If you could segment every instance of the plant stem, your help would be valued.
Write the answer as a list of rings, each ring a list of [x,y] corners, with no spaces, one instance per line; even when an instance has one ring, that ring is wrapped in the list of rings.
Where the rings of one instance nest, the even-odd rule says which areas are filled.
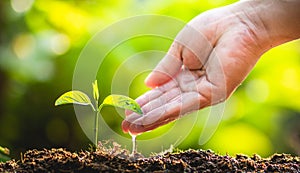
[[[95,139],[94,143],[97,148],[98,143],[97,145],[98,141],[98,133],[99,129],[98,131],[99,124],[99,120],[100,112],[103,106],[103,104],[101,104],[98,109],[97,105],[96,108],[96,109],[95,113],[96,111],[95,116],[95,134],[94,141]],[[98,104],[98,101],[96,101],[96,105]]]
[[[99,110],[96,110],[98,111],[94,111],[96,112],[95,115],[95,127],[94,125],[95,129],[93,130],[95,130],[94,143],[94,144],[97,148],[98,138],[98,131],[99,121],[98,123],[99,119]]]

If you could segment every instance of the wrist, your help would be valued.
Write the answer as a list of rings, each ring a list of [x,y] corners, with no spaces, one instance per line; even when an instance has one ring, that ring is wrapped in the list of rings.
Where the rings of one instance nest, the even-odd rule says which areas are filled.
[[[298,0],[282,1],[284,0],[248,0],[238,3],[239,8],[246,14],[243,14],[247,17],[251,24],[249,25],[255,34],[257,39],[257,43],[261,46],[263,52],[264,52],[276,46],[292,40],[300,38],[300,10],[298,9],[300,6],[300,1]]]

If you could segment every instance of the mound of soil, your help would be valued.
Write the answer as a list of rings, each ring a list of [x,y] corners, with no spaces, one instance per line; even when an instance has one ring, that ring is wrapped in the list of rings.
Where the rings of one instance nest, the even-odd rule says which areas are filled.
[[[102,147],[94,151],[71,152],[64,149],[58,149],[30,150],[25,153],[20,160],[11,160],[4,163],[0,163],[0,172],[18,172],[22,173],[41,172],[114,172],[300,172],[300,157],[296,157],[286,154],[275,154],[269,158],[263,159],[256,155],[250,157],[243,155],[236,155],[236,157],[218,155],[209,150],[190,150],[173,153],[166,153],[145,158],[138,154],[134,157],[130,156],[127,150],[121,149],[116,145],[108,150]]]

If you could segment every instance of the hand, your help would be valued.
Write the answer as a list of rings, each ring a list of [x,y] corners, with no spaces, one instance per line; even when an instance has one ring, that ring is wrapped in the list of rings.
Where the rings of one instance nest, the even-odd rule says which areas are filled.
[[[260,6],[252,8],[253,2],[246,1],[203,13],[195,18],[179,33],[167,54],[148,77],[145,82],[147,86],[155,88],[136,99],[141,106],[145,115],[141,116],[131,112],[127,112],[127,118],[123,121],[122,126],[123,131],[137,134],[154,129],[160,126],[172,121],[189,112],[222,102],[228,98],[232,93],[242,82],[254,66],[261,55],[273,46],[279,44],[282,39],[272,39],[274,35],[270,34],[266,29],[268,24],[261,20],[261,16],[255,13]]]

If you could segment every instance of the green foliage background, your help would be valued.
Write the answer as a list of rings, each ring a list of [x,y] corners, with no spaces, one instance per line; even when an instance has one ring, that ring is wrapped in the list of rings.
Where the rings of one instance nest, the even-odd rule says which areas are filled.
[[[175,17],[187,22],[200,13],[207,10],[235,2],[230,0],[205,1],[193,0],[166,0],[162,1],[130,0],[116,1],[70,0],[66,1],[46,0],[5,0],[0,2],[0,145],[10,148],[13,157],[19,157],[19,153],[32,148],[39,148],[62,147],[74,150],[87,149],[90,142],[82,131],[76,119],[72,106],[54,108],[54,102],[59,95],[72,88],[72,77],[75,65],[81,51],[89,39],[98,31],[115,22],[126,17],[144,14],[160,14]],[[200,122],[184,142],[178,146],[183,149],[192,148],[210,149],[225,154],[245,153],[250,155],[256,153],[266,157],[275,152],[284,152],[300,155],[300,100],[300,44],[299,40],[282,45],[271,50],[264,55],[250,75],[227,102],[224,116],[219,128],[209,142],[202,146],[198,146],[198,140],[202,127]],[[160,43],[147,38],[135,40],[113,55],[102,69],[106,76],[100,75],[99,87],[101,99],[110,94],[110,82],[115,69],[124,60],[122,56],[151,46],[158,46],[163,50],[167,50],[171,42]],[[146,74],[137,77],[130,91],[130,96],[134,98],[148,90],[143,84]],[[102,111],[106,120],[117,132],[121,133],[120,126],[121,119],[114,120],[112,116],[106,116],[117,112],[111,108],[107,108]],[[155,132],[159,134],[164,128]]]

